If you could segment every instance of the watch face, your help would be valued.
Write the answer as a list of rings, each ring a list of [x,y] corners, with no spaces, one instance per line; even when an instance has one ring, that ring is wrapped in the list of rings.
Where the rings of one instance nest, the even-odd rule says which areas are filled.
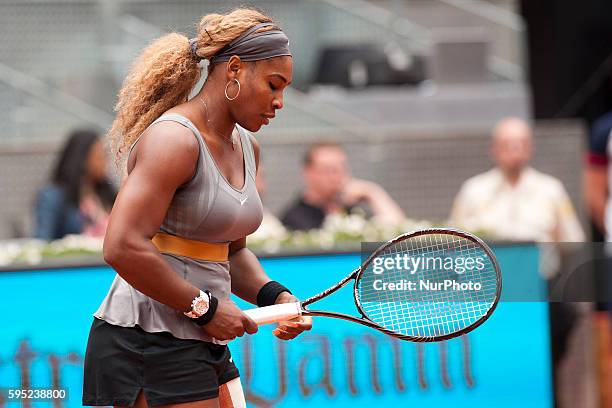
[[[207,297],[200,297],[195,304],[193,308],[193,311],[196,315],[201,316],[207,312],[209,308],[209,301]]]

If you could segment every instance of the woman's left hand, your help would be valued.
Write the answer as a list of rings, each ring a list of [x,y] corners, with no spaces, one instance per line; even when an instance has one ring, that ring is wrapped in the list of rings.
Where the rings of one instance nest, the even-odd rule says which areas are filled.
[[[278,327],[272,332],[276,337],[283,340],[291,340],[303,332],[312,328],[312,318],[308,316],[300,316],[300,317],[279,323]],[[287,292],[282,292],[277,298],[275,304],[299,302],[299,299]]]

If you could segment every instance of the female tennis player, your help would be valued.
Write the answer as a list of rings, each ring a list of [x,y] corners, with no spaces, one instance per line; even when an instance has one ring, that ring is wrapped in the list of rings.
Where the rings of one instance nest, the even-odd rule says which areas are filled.
[[[262,219],[262,205],[254,184],[260,148],[248,131],[256,132],[283,107],[283,92],[292,79],[292,60],[286,36],[270,18],[249,8],[239,8],[226,15],[213,14],[202,17],[196,38],[190,40],[178,34],[168,34],[148,46],[136,60],[120,91],[116,119],[109,133],[113,150],[128,170],[113,208],[104,244],[104,259],[118,272],[108,294],[95,315],[86,351],[83,398],[83,405],[195,407],[245,407],[238,371],[225,344],[236,337],[257,332],[257,325],[230,301],[230,292],[260,306],[297,301],[283,285],[270,280],[251,251],[245,247],[245,237],[257,229]],[[281,323],[273,333],[286,341],[311,328],[310,318]],[[200,75],[199,61],[206,58],[210,63],[206,82],[196,96],[187,100]]]

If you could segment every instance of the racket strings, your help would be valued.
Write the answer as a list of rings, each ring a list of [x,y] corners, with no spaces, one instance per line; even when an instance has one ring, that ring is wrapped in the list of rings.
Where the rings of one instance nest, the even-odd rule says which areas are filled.
[[[374,273],[374,262],[370,262],[361,275],[357,284],[357,298],[366,317],[383,327],[403,335],[418,337],[441,336],[463,330],[481,319],[491,308],[496,300],[498,287],[496,266],[487,253],[478,243],[463,237],[451,234],[425,234],[394,242],[375,257],[386,259],[395,259],[399,255],[400,259],[421,259],[421,267],[411,271],[397,267],[387,268],[381,273]],[[480,290],[427,289],[421,285],[442,285],[446,282],[454,282],[458,284],[480,283]],[[461,265],[465,265],[464,261],[471,258],[473,260],[480,259],[482,267],[463,268],[462,274],[444,267],[442,260],[457,265],[457,261],[463,259]],[[403,282],[412,282],[413,288],[379,290],[382,284],[398,284]],[[433,267],[429,264],[433,258]]]

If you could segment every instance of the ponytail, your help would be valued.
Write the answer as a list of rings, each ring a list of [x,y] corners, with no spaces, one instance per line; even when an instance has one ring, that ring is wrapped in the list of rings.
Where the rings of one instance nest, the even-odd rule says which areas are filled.
[[[169,109],[187,100],[190,92],[200,78],[200,69],[197,61],[192,54],[188,38],[176,33],[171,33],[156,40],[142,51],[133,64],[120,90],[115,108],[117,115],[108,134],[113,155],[118,162],[143,131],[156,119]]]

